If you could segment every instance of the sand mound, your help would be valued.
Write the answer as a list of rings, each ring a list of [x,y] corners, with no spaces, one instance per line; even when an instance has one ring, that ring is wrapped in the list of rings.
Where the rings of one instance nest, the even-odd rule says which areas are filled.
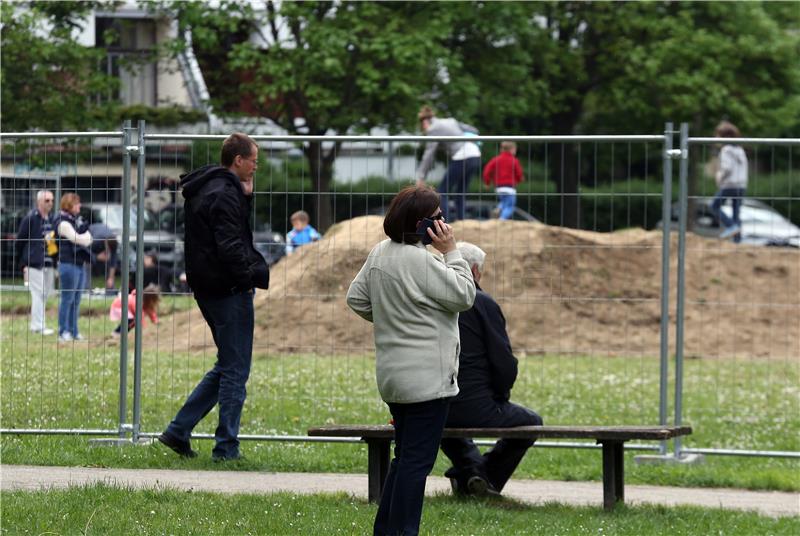
[[[514,351],[521,355],[535,353],[659,356],[661,266],[661,233],[634,229],[610,233],[598,233],[523,222],[469,220],[455,224],[456,238],[477,244],[488,253],[482,287],[503,306]],[[761,356],[796,360],[800,354],[800,250],[743,246],[690,235],[687,240],[685,354],[689,357],[740,357]],[[385,238],[380,217],[370,215],[339,223],[328,231],[322,241],[303,247],[271,268],[271,290],[257,292],[255,344],[259,352],[311,352],[321,354],[369,353],[373,351],[372,326],[351,312],[344,301],[347,288],[373,246]],[[174,336],[176,349],[210,345],[211,338],[199,312],[190,310],[161,325],[158,339]],[[674,314],[677,248],[677,237],[673,235],[672,246],[670,346],[675,340]]]

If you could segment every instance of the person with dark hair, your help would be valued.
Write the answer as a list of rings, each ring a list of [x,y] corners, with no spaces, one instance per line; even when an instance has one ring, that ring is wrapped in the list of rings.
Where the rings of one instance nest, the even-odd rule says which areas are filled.
[[[469,142],[433,142],[426,143],[425,151],[417,170],[417,185],[423,184],[433,164],[436,151],[440,143],[444,143],[449,159],[448,166],[438,189],[441,195],[441,205],[445,218],[451,221],[447,196],[454,189],[456,193],[455,201],[458,220],[463,220],[465,216],[465,198],[469,182],[479,173],[481,162],[481,153],[477,143]],[[475,127],[458,121],[453,118],[438,118],[432,108],[428,106],[423,106],[418,114],[420,128],[426,136],[458,136],[477,135],[478,131]]]
[[[470,267],[477,291],[473,307],[459,315],[458,321],[461,345],[460,364],[458,376],[460,393],[452,400],[446,426],[461,428],[486,428],[543,425],[542,418],[534,411],[510,402],[510,394],[518,373],[518,361],[513,354],[507,332],[505,318],[498,303],[479,286],[486,255],[479,247],[467,242],[458,242],[457,247]],[[500,493],[529,448],[534,444],[532,439],[499,439],[491,450],[482,455],[470,438],[447,438],[441,440],[441,448],[454,465],[444,474],[450,478],[453,490],[456,494],[471,495],[495,494]]]
[[[20,222],[16,237],[15,252],[23,272],[23,278],[31,293],[31,309],[30,328],[31,332],[44,335],[52,335],[55,331],[46,327],[45,318],[46,302],[48,297],[54,289],[54,267],[55,263],[54,254],[48,250],[48,242],[55,244],[53,236],[54,220],[52,213],[54,202],[54,194],[48,190],[40,190],[36,196],[36,207],[27,214]]]
[[[428,186],[409,186],[400,191],[390,203],[384,222],[384,230],[389,238],[375,246],[348,289],[347,300],[349,307],[361,317],[373,323],[376,352],[376,378],[380,394],[392,414],[395,430],[395,456],[390,465],[373,529],[376,535],[418,534],[427,476],[433,468],[447,415],[450,399],[458,393],[457,379],[459,348],[458,315],[471,307],[475,298],[475,286],[469,268],[456,247],[452,228],[443,219],[437,193]],[[443,256],[431,254],[424,246],[430,244]]]
[[[157,284],[151,283],[144,287],[143,291],[142,310],[142,316],[147,315],[153,324],[158,324],[158,318],[157,312],[160,299],[160,289]],[[119,293],[113,301],[109,313],[109,318],[113,321],[119,322],[118,326],[112,331],[112,337],[119,337],[122,331],[123,311],[124,307],[121,293]],[[129,332],[136,327],[135,319],[136,303],[136,289],[133,289],[128,296],[127,305],[127,319]]]
[[[190,443],[191,432],[200,420],[219,402],[219,424],[216,430],[212,458],[215,462],[240,459],[238,432],[251,364],[254,326],[254,288],[269,288],[269,270],[262,256],[255,250],[249,218],[252,208],[253,181],[258,159],[258,146],[248,135],[235,132],[223,142],[221,154],[222,165],[207,165],[182,176],[181,184],[184,198],[186,276],[200,310],[209,327],[218,351],[216,363],[195,388],[164,432],[158,437],[159,441],[183,457],[196,457]]]
[[[91,256],[89,248],[92,244],[92,236],[88,228],[88,224],[79,216],[81,205],[80,197],[74,193],[67,193],[62,196],[60,204],[61,210],[55,221],[56,235],[58,239],[59,271],[61,298],[59,309],[59,340],[63,342],[84,339],[78,330],[78,316],[81,298],[84,287],[85,265],[89,263]]]
[[[740,208],[748,184],[748,161],[745,151],[740,145],[733,143],[726,143],[720,148],[719,159],[719,165],[715,178],[718,189],[712,202],[711,209],[724,227],[719,238],[726,238],[733,237],[733,241],[737,243],[741,241],[741,231]],[[715,129],[715,136],[728,139],[741,137],[738,127],[727,121],[721,121]],[[720,209],[727,199],[731,199],[732,211],[732,218],[730,218]]]

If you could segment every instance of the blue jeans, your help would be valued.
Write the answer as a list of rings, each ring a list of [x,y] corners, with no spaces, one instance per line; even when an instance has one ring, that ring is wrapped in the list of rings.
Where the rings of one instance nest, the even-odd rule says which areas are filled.
[[[516,203],[516,193],[498,193],[499,203],[498,202],[499,214],[499,219],[504,220],[508,220],[512,218]]]
[[[206,414],[219,402],[219,423],[215,433],[216,444],[212,452],[213,456],[223,458],[236,458],[239,454],[239,444],[238,435],[241,413],[246,396],[246,386],[251,366],[254,324],[253,291],[217,299],[195,299],[209,327],[218,350],[216,363],[195,388],[168,427],[166,432],[182,441],[189,441],[193,429]]]
[[[78,315],[81,298],[83,290],[85,274],[83,266],[69,263],[61,261],[58,267],[60,283],[61,297],[58,316],[59,330],[59,335],[68,334],[74,338],[79,334],[78,327]]]
[[[722,188],[715,196],[711,205],[711,209],[726,229],[734,225],[741,226],[740,213],[740,207],[745,193],[745,189],[739,188]],[[721,211],[721,207],[727,199],[731,199],[733,218],[731,219]],[[733,236],[735,242],[741,241],[741,233]]]
[[[446,221],[455,221],[449,213],[448,193],[455,190],[456,194],[456,205],[457,219],[461,220],[465,219],[465,198],[468,185],[472,178],[479,172],[481,160],[478,156],[461,160],[454,160],[450,163],[439,187],[440,201],[440,206]]]
[[[394,421],[395,433],[395,456],[390,465],[373,529],[374,535],[418,535],[421,518],[426,480],[434,465],[442,433],[447,417],[450,398],[410,404],[388,403]]]

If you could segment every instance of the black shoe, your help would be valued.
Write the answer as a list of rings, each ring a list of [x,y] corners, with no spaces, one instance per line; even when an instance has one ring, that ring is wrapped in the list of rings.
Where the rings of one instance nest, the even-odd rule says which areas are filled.
[[[227,456],[213,455],[212,453],[212,461],[216,463],[221,463],[233,461],[243,461],[247,459],[240,454],[238,454],[231,456]]]
[[[197,452],[191,449],[190,443],[187,441],[182,441],[165,432],[160,434],[157,439],[163,444],[175,452],[182,457],[189,458],[194,458],[197,456]]]
[[[466,487],[466,493],[470,495],[479,496],[499,496],[500,494],[484,476],[474,475],[467,480]]]

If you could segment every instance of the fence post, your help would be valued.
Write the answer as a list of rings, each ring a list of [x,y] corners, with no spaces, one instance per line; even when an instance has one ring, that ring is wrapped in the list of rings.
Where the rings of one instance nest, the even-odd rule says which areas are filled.
[[[141,424],[141,372],[142,350],[142,310],[143,304],[144,238],[143,234],[144,228],[144,205],[145,187],[144,183],[145,165],[145,120],[138,120],[137,185],[137,203],[136,207],[137,218],[136,241],[136,292],[134,350],[134,373],[132,442],[138,442]]]
[[[685,261],[687,216],[688,180],[688,123],[682,123],[680,129],[680,143],[681,157],[679,169],[679,222],[676,311],[676,343],[675,366],[675,394],[674,423],[677,427],[682,424],[682,393],[683,371],[684,321],[685,281]],[[681,438],[677,436],[674,440],[674,454],[675,458],[681,459]]]
[[[661,299],[660,348],[660,374],[659,423],[663,426],[668,424],[667,419],[668,362],[669,358],[668,339],[669,317],[669,284],[670,254],[671,202],[672,170],[672,148],[673,124],[669,121],[665,126],[663,151],[662,155],[663,161],[662,221],[662,266]],[[666,441],[661,441],[660,446],[660,455],[666,455],[667,447]]]
[[[131,120],[125,120],[123,124],[123,137],[122,141],[123,157],[123,178],[121,188],[123,211],[122,247],[121,266],[121,293],[123,304],[123,317],[121,321],[120,348],[119,437],[124,438],[127,428],[127,377],[128,325],[124,318],[129,290],[130,226],[131,156],[130,152],[131,132]]]

